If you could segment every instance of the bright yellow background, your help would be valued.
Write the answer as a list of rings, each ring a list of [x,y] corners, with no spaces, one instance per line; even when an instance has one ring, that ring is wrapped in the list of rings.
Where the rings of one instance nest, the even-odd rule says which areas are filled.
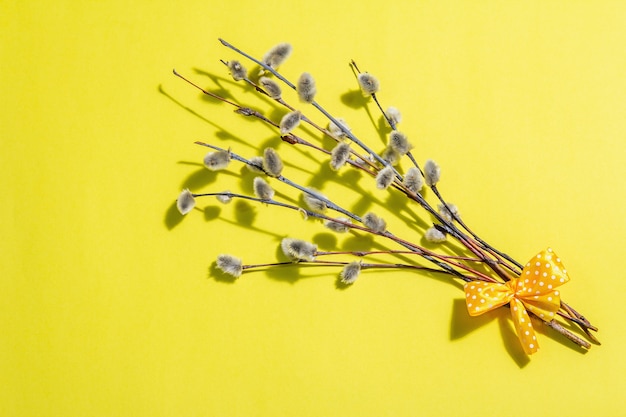
[[[0,4],[1,177],[0,234],[0,414],[7,416],[429,416],[626,415],[624,395],[624,263],[626,153],[626,3],[619,1],[311,2],[243,1],[156,2],[4,1]],[[212,271],[217,253],[236,253],[249,262],[273,261],[280,238],[287,235],[335,243],[312,222],[304,223],[297,215],[266,207],[217,206],[207,199],[181,222],[171,205],[183,186],[199,191],[251,190],[235,163],[228,173],[214,175],[197,165],[206,151],[191,143],[199,138],[253,156],[261,146],[276,145],[287,161],[287,174],[308,183],[320,169],[303,153],[280,144],[275,133],[203,98],[171,74],[173,66],[208,88],[227,90],[249,103],[268,106],[229,81],[220,60],[236,57],[217,43],[218,35],[258,56],[278,41],[290,41],[296,50],[283,72],[293,79],[304,69],[316,75],[320,103],[349,120],[356,132],[381,146],[367,113],[341,102],[356,100],[354,78],[346,62],[352,58],[382,81],[380,100],[403,110],[402,129],[410,135],[420,161],[432,156],[444,166],[442,189],[462,210],[464,218],[492,242],[523,261],[549,244],[561,255],[573,279],[563,290],[564,298],[599,326],[602,345],[583,355],[551,332],[539,331],[541,351],[528,361],[520,352],[505,309],[474,320],[466,316],[459,287],[416,273],[367,273],[349,290],[336,289],[336,270],[305,270],[300,278],[288,275],[295,270],[249,274],[233,285]],[[367,208],[399,207],[367,182],[359,182],[378,200]],[[345,187],[324,184],[324,191],[356,204]],[[396,233],[419,240],[419,235],[400,221],[390,221]],[[359,244],[354,236],[336,238],[337,246]]]

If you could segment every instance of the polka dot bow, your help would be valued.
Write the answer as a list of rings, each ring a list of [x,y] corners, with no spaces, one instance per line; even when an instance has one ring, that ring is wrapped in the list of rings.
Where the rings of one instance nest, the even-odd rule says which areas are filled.
[[[523,269],[519,278],[515,278],[505,283],[492,283],[481,281],[475,281],[467,282],[464,287],[468,311],[471,316],[476,316],[509,303],[514,324],[519,338],[526,354],[535,353],[538,349],[538,345],[533,327],[527,310],[531,311],[544,321],[551,321],[560,307],[560,293],[555,288],[569,281],[569,277],[560,260],[549,247],[535,256]]]

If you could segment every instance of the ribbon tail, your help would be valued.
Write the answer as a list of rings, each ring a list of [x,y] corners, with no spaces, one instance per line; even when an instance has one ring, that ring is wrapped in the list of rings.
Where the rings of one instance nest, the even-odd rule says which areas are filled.
[[[538,351],[538,345],[533,327],[529,316],[524,306],[521,301],[514,297],[510,301],[510,305],[513,322],[519,339],[522,345],[524,351],[528,356]]]

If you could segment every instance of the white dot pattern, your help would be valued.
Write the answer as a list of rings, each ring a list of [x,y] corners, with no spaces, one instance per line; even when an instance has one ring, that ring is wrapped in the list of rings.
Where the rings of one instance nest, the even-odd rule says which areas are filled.
[[[551,320],[560,307],[560,293],[555,288],[569,281],[569,277],[560,260],[552,250],[548,248],[535,256],[531,262],[527,263],[522,272],[521,276],[525,277],[530,276],[534,278],[517,278],[504,283],[491,283],[480,281],[467,282],[465,288],[468,311],[471,316],[476,316],[509,303],[515,328],[525,353],[532,354],[539,349],[535,334],[527,309],[531,311],[543,320]]]

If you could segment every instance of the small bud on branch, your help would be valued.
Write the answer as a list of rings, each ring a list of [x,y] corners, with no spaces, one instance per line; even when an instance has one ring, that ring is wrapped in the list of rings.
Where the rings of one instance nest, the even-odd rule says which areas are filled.
[[[404,178],[403,182],[406,187],[412,192],[417,193],[422,189],[424,184],[424,180],[422,174],[418,168],[412,167],[407,172]]]
[[[439,165],[435,161],[428,159],[424,166],[424,174],[426,185],[429,187],[431,187],[439,182],[441,174],[441,170]]]
[[[446,235],[435,227],[430,227],[432,228],[427,229],[424,236],[427,241],[433,243],[441,243],[446,241]]]
[[[395,174],[393,169],[390,165],[380,170],[376,177],[376,185],[378,189],[387,189],[391,184],[395,178]]]
[[[412,146],[409,142],[407,137],[405,134],[398,131],[392,131],[389,137],[389,146],[394,150],[401,155],[405,155],[411,150]]]
[[[335,219],[339,221],[335,221],[331,219],[327,220],[324,222],[324,226],[333,231],[339,233],[344,233],[348,231],[350,227],[345,224],[344,223],[352,223],[350,219],[349,218],[341,217],[337,217],[339,218]]]
[[[238,61],[236,60],[232,60],[227,63],[228,67],[231,75],[235,81],[239,81],[245,79],[247,76],[247,72],[246,68]]]
[[[385,220],[381,218],[372,212],[367,212],[363,218],[363,223],[364,221],[365,226],[374,231],[379,233],[384,232],[386,228],[386,224]]]
[[[370,96],[377,93],[379,89],[379,82],[377,78],[368,73],[360,73],[358,76],[358,80],[360,87],[362,91],[365,95]]]
[[[271,200],[274,195],[274,191],[270,185],[261,177],[255,177],[253,184],[255,194],[259,199],[264,200]]]
[[[345,165],[350,155],[350,144],[346,142],[339,142],[333,149],[331,153],[331,158],[330,165],[332,169],[336,171],[340,169],[341,167]]]
[[[263,163],[263,168],[267,174],[273,177],[277,177],[280,176],[283,169],[283,165],[282,161],[276,151],[272,148],[267,148],[264,150]]]
[[[317,245],[311,243],[303,240],[291,238],[284,238],[281,242],[281,246],[283,253],[293,261],[310,261],[314,260],[317,252]]]
[[[236,278],[240,277],[243,271],[242,260],[234,256],[225,254],[222,254],[217,257],[217,262],[216,260],[217,267],[225,273],[232,276]]]
[[[180,194],[177,200],[177,204],[176,205],[179,212],[183,215],[185,215],[191,211],[195,206],[195,199],[192,193],[188,189],[184,189]]]
[[[308,103],[313,103],[315,95],[317,91],[314,79],[310,73],[304,72],[300,77],[297,83],[296,89],[299,97],[301,101]]]
[[[328,207],[326,203],[322,200],[309,193],[303,193],[303,198],[306,205],[312,210],[320,213],[325,211]],[[317,194],[321,196],[318,192]]]
[[[332,121],[329,122],[328,129],[331,135],[336,139],[342,139],[346,137],[345,131],[350,131],[349,127],[345,120],[341,118],[336,118],[337,124]]]
[[[287,58],[291,55],[292,50],[292,46],[288,43],[279,43],[279,44],[270,49],[263,57],[263,62],[270,67],[274,68],[274,69],[278,68],[281,64],[285,62]]]
[[[290,132],[298,126],[300,122],[302,115],[300,111],[294,111],[287,114],[282,118],[279,126],[281,135],[285,135]]]
[[[215,171],[222,170],[228,167],[231,159],[230,151],[218,151],[216,152],[211,152],[206,155],[203,161],[205,167],[211,171]]]
[[[361,261],[356,261],[350,263],[343,268],[340,274],[340,278],[342,283],[350,285],[354,283],[357,279],[361,271]]]
[[[259,77],[259,83],[264,90],[268,95],[270,97],[274,99],[280,99],[282,94],[282,90],[279,84],[275,81],[267,77]]]

